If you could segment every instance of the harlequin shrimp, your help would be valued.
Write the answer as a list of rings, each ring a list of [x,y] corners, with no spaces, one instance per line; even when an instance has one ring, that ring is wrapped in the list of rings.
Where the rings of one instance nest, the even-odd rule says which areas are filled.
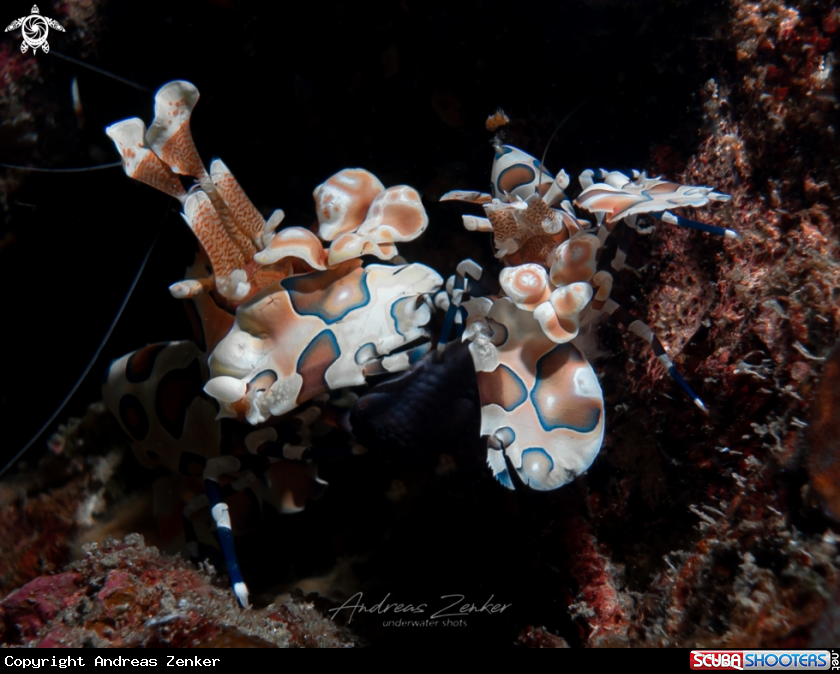
[[[738,236],[733,230],[711,226],[673,214],[669,209],[704,206],[711,201],[727,201],[729,197],[706,187],[685,186],[633,171],[632,178],[617,171],[584,171],[579,179],[582,190],[573,203],[565,196],[571,180],[564,170],[554,178],[537,159],[514,147],[498,144],[491,174],[491,194],[472,191],[453,191],[441,198],[481,205],[487,217],[462,216],[466,230],[493,233],[496,256],[505,265],[500,274],[501,295],[470,298],[468,276],[478,280],[483,270],[470,260],[463,262],[447,286],[453,290],[448,319],[466,313],[463,339],[468,342],[477,375],[481,409],[481,435],[487,439],[487,462],[498,482],[513,490],[515,473],[523,484],[538,490],[552,490],[569,482],[593,464],[604,438],[604,402],[597,376],[575,342],[581,328],[603,313],[615,317],[625,328],[648,342],[660,362],[703,412],[706,406],[683,379],[651,329],[610,298],[613,275],[596,267],[605,240],[621,221],[635,229],[638,215],[647,214],[665,222],[730,237]],[[622,270],[627,255],[619,248],[611,266],[616,272]],[[580,216],[576,208],[594,215],[594,224]]]
[[[199,557],[192,515],[206,507],[211,511],[235,593],[244,607],[248,605],[248,592],[238,568],[227,499],[246,489],[281,512],[295,512],[324,488],[314,464],[301,462],[318,457],[310,441],[328,392],[363,384],[370,375],[405,370],[429,350],[427,323],[431,316],[432,298],[443,282],[437,272],[421,264],[362,264],[363,255],[390,261],[398,255],[396,243],[413,240],[423,232],[429,220],[416,191],[406,186],[385,187],[374,175],[362,169],[342,170],[314,190],[319,227],[317,235],[301,227],[278,228],[285,215],[278,209],[266,222],[221,160],[213,160],[208,173],[193,143],[188,121],[200,95],[192,84],[178,80],[162,87],[155,96],[155,118],[148,130],[139,118],[124,120],[105,129],[123,157],[125,173],[180,200],[184,218],[203,248],[184,280],[169,287],[172,295],[187,302],[198,327],[198,341],[155,344],[125,356],[112,364],[104,388],[105,401],[131,439],[136,456],[145,466],[163,465],[176,474],[203,479],[205,495],[195,498],[184,510],[183,522],[193,558]],[[232,418],[259,427],[238,443],[222,442],[221,418]],[[182,176],[196,181],[188,190],[182,183]]]
[[[480,296],[482,268],[466,259],[442,292],[443,278],[425,265],[402,263],[395,244],[417,238],[429,223],[418,193],[406,185],[387,188],[364,169],[344,169],[314,190],[319,233],[300,227],[280,227],[284,214],[277,210],[265,221],[220,159],[205,168],[191,139],[189,120],[199,93],[189,82],[167,83],[155,96],[155,118],[148,130],[140,119],[124,120],[105,130],[118,146],[127,175],[176,197],[202,249],[184,280],[170,286],[171,295],[184,301],[197,326],[197,341],[150,345],[113,363],[105,387],[105,401],[130,437],[135,454],[144,466],[165,466],[174,474],[203,481],[204,491],[183,509],[183,525],[192,558],[199,559],[195,514],[210,509],[235,593],[245,607],[249,597],[235,555],[228,502],[244,491],[281,512],[296,512],[324,490],[314,462],[336,449],[318,441],[333,403],[351,407],[340,426],[352,435],[345,452],[356,453],[363,446],[411,463],[424,461],[442,437],[485,437],[488,464],[495,478],[510,490],[517,480],[538,491],[558,488],[586,470],[598,454],[604,437],[604,402],[596,374],[575,343],[581,327],[605,312],[648,341],[662,363],[702,410],[703,404],[682,379],[651,330],[610,299],[612,275],[595,267],[605,240],[620,221],[635,228],[637,215],[650,214],[667,222],[735,237],[735,233],[688,220],[667,210],[729,198],[708,188],[679,185],[644,175],[586,171],[580,176],[582,191],[573,204],[565,195],[571,180],[563,171],[555,179],[536,159],[510,146],[498,146],[492,172],[492,194],[458,191],[442,197],[482,205],[487,217],[463,216],[467,230],[493,233],[497,257],[506,265],[499,276],[501,293]],[[438,348],[431,351],[429,323],[434,305],[447,309]],[[395,375],[365,390],[357,400],[340,392],[380,375]],[[223,439],[220,418],[244,422],[236,439]],[[625,255],[619,250],[611,267],[621,270]],[[594,224],[579,215],[575,208],[594,214]],[[456,325],[463,342],[448,340]],[[196,183],[187,189],[181,181],[189,177]],[[392,264],[362,262],[373,257]]]

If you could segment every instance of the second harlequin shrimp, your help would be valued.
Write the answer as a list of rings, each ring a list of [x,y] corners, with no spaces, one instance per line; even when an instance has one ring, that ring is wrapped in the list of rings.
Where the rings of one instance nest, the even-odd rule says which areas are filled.
[[[616,225],[622,222],[634,228],[639,214],[650,214],[666,222],[731,237],[738,234],[674,215],[669,209],[729,200],[727,196],[708,188],[681,185],[635,172],[632,179],[617,171],[586,171],[579,176],[582,190],[573,203],[565,194],[571,182],[564,170],[555,178],[537,159],[512,146],[498,144],[491,174],[492,194],[472,191],[452,191],[441,198],[482,205],[487,217],[463,216],[467,230],[493,233],[496,255],[505,265],[499,276],[501,294],[469,299],[468,276],[478,280],[483,271],[469,260],[460,265],[449,312],[465,311],[463,339],[469,342],[477,375],[481,406],[481,433],[487,440],[487,462],[499,482],[513,490],[512,473],[524,484],[539,490],[552,490],[567,483],[587,469],[598,455],[604,436],[604,402],[596,375],[575,343],[581,327],[603,313],[614,316],[632,332],[650,343],[658,359],[703,412],[707,408],[682,378],[651,329],[609,298],[613,280],[610,273],[596,270],[600,249]],[[619,248],[612,269],[621,270],[625,255]],[[596,215],[592,224],[576,209]]]

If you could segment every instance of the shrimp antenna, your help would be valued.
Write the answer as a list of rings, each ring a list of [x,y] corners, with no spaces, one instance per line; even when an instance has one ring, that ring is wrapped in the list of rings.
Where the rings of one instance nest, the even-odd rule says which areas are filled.
[[[77,59],[63,54],[51,49],[50,54],[58,57],[79,66],[90,70],[106,77],[113,79],[133,88],[137,89],[145,93],[152,94],[153,90],[137,83]]]
[[[73,173],[84,172],[119,167],[123,167],[123,160],[106,164],[87,167],[63,168],[46,168],[0,163],[0,168],[46,173]]]
[[[0,478],[4,475],[12,465],[16,463],[45,431],[50,427],[78,389],[89,373],[98,359],[117,324],[143,272],[161,232],[166,216],[165,212],[156,234],[150,245],[118,310],[100,344],[81,375],[51,416],[30,439],[0,471]],[[167,203],[167,212],[171,204]]]
[[[145,268],[161,232],[166,214],[165,212],[154,238],[149,246],[143,259],[117,312],[99,345],[86,367],[71,389],[50,417],[30,439],[0,471],[0,478],[14,465],[54,422],[86,378],[101,354],[128,303]],[[52,50],[52,54],[60,58],[141,91],[151,94],[152,90],[125,78],[56,51]],[[84,172],[118,167],[123,165],[122,161],[89,167],[69,168],[43,168],[0,163],[0,167],[19,170],[48,173],[65,173]]]
[[[122,161],[115,162],[88,167],[68,168],[46,168],[0,163],[0,167],[10,169],[46,173],[72,173],[83,172],[124,166]],[[53,49],[51,54],[79,66],[90,70],[101,75],[115,80],[123,84],[149,94],[153,93],[152,90],[137,83],[72,57],[63,54]]]
[[[542,168],[545,162],[547,152],[553,139],[557,133],[572,116],[576,112],[588,102],[590,98],[586,98],[566,115],[555,128],[546,145],[540,162],[539,179],[538,178],[537,186],[541,185],[542,172]]]

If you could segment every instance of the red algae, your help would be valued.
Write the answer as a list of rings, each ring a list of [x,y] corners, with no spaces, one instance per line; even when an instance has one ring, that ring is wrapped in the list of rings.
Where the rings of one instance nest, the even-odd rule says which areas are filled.
[[[839,585],[836,538],[830,522],[820,517],[801,469],[806,455],[814,489],[832,514],[839,482],[835,462],[837,434],[818,421],[838,398],[830,363],[819,395],[816,387],[840,328],[840,257],[837,222],[840,212],[836,151],[811,152],[806,148],[837,147],[833,36],[837,29],[837,10],[805,3],[731,1],[731,21],[714,37],[734,58],[702,91],[705,119],[702,141],[679,176],[679,182],[713,186],[733,199],[698,216],[706,222],[740,232],[734,240],[659,225],[649,239],[652,248],[640,281],[624,271],[620,278],[644,304],[634,309],[652,326],[711,412],[705,420],[682,398],[648,350],[631,336],[621,338],[631,354],[625,375],[638,401],[629,403],[625,393],[609,427],[604,459],[615,475],[596,463],[589,475],[588,533],[566,537],[571,575],[578,587],[572,610],[583,629],[582,645],[593,646],[621,643],[640,646],[803,647]],[[653,153],[654,173],[674,169],[677,160],[668,147],[658,146]],[[815,427],[806,433],[812,413]]]
[[[71,566],[72,570],[53,576],[39,577],[0,601],[0,644],[48,647],[298,647],[302,646],[347,647],[354,643],[344,631],[314,609],[313,604],[304,597],[293,598],[283,605],[252,611],[242,611],[224,583],[218,584],[211,576],[178,559],[172,559],[145,545],[140,535],[130,535],[122,542],[111,539],[87,546],[85,558]],[[289,617],[278,621],[278,613]]]

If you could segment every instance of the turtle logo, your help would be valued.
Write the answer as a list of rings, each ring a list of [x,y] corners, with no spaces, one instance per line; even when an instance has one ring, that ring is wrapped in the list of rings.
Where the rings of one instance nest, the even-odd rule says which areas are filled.
[[[54,20],[41,15],[37,5],[33,5],[31,15],[17,19],[10,24],[4,31],[8,32],[21,27],[22,37],[21,52],[26,53],[29,48],[33,48],[33,53],[37,52],[38,48],[42,48],[44,53],[48,53],[50,48],[47,38],[49,27],[61,32],[65,32],[64,28]]]

